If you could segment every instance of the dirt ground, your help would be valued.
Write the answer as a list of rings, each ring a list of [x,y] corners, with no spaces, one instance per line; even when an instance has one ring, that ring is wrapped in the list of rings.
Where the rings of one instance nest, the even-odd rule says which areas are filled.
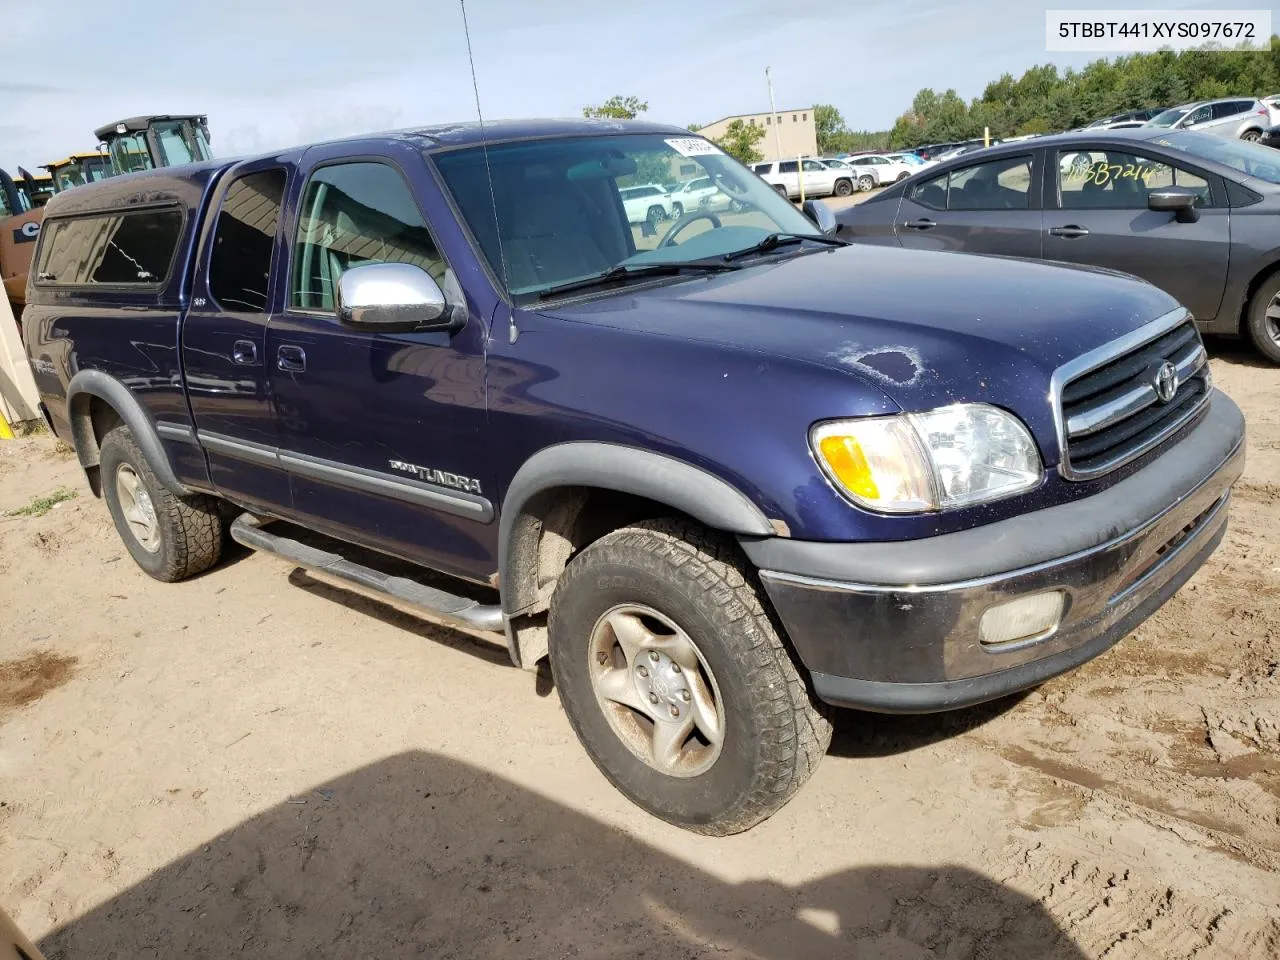
[[[137,571],[71,459],[46,436],[0,444],[0,514],[67,487],[80,493],[40,515],[0,518],[0,904],[55,958],[326,957],[968,958],[1280,958],[1280,422],[1280,374],[1240,345],[1210,344],[1216,381],[1247,410],[1250,464],[1233,503],[1231,532],[1214,558],[1156,617],[1102,658],[1019,699],[926,719],[838,713],[836,743],[815,777],[784,811],[747,834],[725,840],[691,836],[641,814],[608,786],[576,743],[553,693],[507,663],[505,650],[321,585],[271,558],[238,551],[196,581],[163,586]]]

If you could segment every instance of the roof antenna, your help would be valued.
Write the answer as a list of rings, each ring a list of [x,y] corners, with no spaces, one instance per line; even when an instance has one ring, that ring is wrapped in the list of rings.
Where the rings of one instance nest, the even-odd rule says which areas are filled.
[[[494,222],[495,234],[497,238],[503,285],[509,289],[508,272],[502,240],[492,173],[487,146],[487,137],[484,130],[484,123],[466,12],[465,0],[459,0],[463,23],[476,107],[481,130],[481,143],[484,156]],[[513,310],[510,315],[509,342],[515,344],[519,334],[515,321],[515,315]]]

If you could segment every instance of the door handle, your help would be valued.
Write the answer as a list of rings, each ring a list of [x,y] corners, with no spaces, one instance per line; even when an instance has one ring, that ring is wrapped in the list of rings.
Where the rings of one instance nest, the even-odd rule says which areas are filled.
[[[1049,232],[1051,236],[1067,238],[1076,238],[1089,235],[1089,229],[1074,225],[1050,228]]]
[[[255,342],[246,340],[238,340],[233,343],[231,355],[234,362],[243,365],[255,365],[258,361],[257,346]]]
[[[902,225],[907,228],[915,230],[927,230],[937,226],[935,222],[927,218],[922,218],[915,220],[907,221]]]
[[[283,345],[278,348],[277,357],[277,366],[281,371],[292,372],[304,372],[306,368],[306,356],[302,348],[294,345]]]

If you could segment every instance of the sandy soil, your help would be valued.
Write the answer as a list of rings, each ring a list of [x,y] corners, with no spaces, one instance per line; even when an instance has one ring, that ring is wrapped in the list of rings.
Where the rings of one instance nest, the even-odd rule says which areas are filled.
[[[814,779],[783,812],[746,835],[725,840],[693,837],[639,813],[608,786],[578,747],[553,694],[507,663],[504,650],[326,587],[270,558],[236,552],[212,572],[184,585],[159,585],[136,570],[72,460],[45,437],[0,444],[0,513],[67,486],[81,493],[42,516],[0,519],[0,902],[51,957],[614,957],[1135,958],[1280,956],[1280,482],[1280,374],[1237,345],[1212,344],[1214,374],[1250,417],[1250,462],[1233,507],[1231,532],[1216,556],[1164,610],[1106,656],[1020,699],[937,718],[891,718],[839,713],[836,744]]]

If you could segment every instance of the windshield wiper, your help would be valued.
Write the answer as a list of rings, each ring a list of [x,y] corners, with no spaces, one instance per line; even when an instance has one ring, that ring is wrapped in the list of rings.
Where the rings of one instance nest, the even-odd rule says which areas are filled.
[[[799,243],[808,240],[835,246],[843,246],[850,245],[850,241],[821,234],[817,235],[774,232],[769,234],[752,246],[724,255],[721,259],[728,262],[758,253],[766,252],[776,249],[781,246]]]
[[[561,294],[603,286],[637,278],[674,276],[686,271],[717,273],[741,268],[722,262],[699,261],[693,261],[632,265],[619,264],[600,274],[551,286],[538,293],[538,299],[547,299]]]

